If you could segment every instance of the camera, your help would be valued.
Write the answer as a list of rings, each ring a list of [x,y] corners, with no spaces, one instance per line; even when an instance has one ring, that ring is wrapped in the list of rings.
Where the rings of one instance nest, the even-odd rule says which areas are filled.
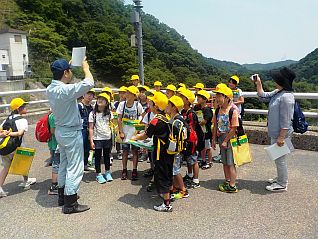
[[[252,81],[256,82],[255,81],[257,80],[258,76],[258,74],[255,74],[250,77]]]

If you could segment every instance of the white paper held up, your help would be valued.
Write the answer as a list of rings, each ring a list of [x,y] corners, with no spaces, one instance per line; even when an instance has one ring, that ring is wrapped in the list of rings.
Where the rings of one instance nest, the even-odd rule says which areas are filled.
[[[82,66],[82,63],[86,55],[86,47],[74,47],[72,50],[72,61],[71,65],[74,66]]]

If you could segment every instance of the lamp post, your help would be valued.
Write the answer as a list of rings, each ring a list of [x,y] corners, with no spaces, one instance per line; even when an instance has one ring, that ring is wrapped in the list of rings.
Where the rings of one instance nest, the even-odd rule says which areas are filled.
[[[133,0],[134,4],[135,2],[134,9],[135,9],[133,17],[133,23],[135,28],[136,34],[138,51],[139,71],[139,75],[142,85],[144,85],[144,73],[143,54],[143,50],[142,35],[142,31],[141,12],[141,8],[143,7],[141,4],[142,1],[140,0]]]

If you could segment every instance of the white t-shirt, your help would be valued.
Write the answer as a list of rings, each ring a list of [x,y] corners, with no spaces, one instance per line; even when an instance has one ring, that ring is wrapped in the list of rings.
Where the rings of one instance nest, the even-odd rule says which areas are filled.
[[[237,88],[238,89],[232,90],[233,94],[233,101],[234,103],[238,101],[241,96],[243,96],[243,93],[241,89]],[[239,114],[241,113],[242,107],[241,105],[237,105],[237,106],[239,110]]]
[[[97,111],[95,116],[96,118],[95,124],[93,128],[93,140],[107,140],[111,139],[111,135],[110,120],[114,119],[112,113],[109,115],[104,116],[103,113],[98,113]],[[94,113],[92,110],[89,115],[89,123],[94,123]]]
[[[120,102],[116,111],[118,115],[122,115],[122,118],[125,118],[133,120],[141,120],[142,118],[143,108],[141,104],[137,101],[134,101],[133,106],[131,107],[127,107],[127,105],[126,101],[121,101],[123,102]],[[125,134],[125,138],[124,141],[126,141],[130,139],[130,135],[131,136],[134,134],[135,128],[132,126],[127,125],[123,124],[123,133]]]
[[[141,120],[142,116],[141,116],[143,112],[144,111],[142,106],[138,101],[134,101],[133,105],[132,107],[128,107],[126,102],[125,101],[121,101],[123,102],[120,102],[116,111],[118,115],[122,115],[122,118],[125,118],[135,120]]]
[[[154,117],[155,116],[153,112],[148,112],[144,117],[142,121],[142,123],[147,124],[145,125],[149,125],[149,124]]]

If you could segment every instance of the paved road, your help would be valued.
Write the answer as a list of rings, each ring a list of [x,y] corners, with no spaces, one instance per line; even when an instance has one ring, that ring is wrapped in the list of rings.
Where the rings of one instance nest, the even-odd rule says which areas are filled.
[[[94,173],[85,174],[81,187],[80,202],[89,205],[92,209],[85,213],[73,215],[65,215],[61,213],[61,208],[57,206],[57,196],[47,196],[47,190],[50,184],[50,167],[46,167],[46,160],[49,155],[46,145],[42,143],[36,143],[33,136],[34,126],[32,126],[26,138],[27,144],[36,147],[37,151],[35,160],[31,170],[31,176],[37,177],[38,182],[28,191],[24,191],[18,187],[21,177],[9,175],[4,188],[11,193],[8,197],[0,199],[0,216],[1,220],[0,239],[11,238],[157,238],[246,238],[318,238],[318,193],[317,186],[318,152],[296,150],[289,160],[290,185],[287,193],[269,193],[264,189],[266,185],[265,180],[275,175],[274,163],[265,158],[263,146],[251,145],[253,153],[254,162],[238,169],[239,174],[238,185],[241,190],[238,194],[226,194],[216,190],[217,186],[223,179],[222,165],[214,164],[213,168],[200,172],[201,188],[192,190],[188,199],[179,200],[173,204],[175,210],[171,213],[159,213],[152,210],[153,205],[162,202],[155,194],[146,192],[147,181],[143,179],[136,182],[120,180],[121,161],[115,161],[113,168],[115,181],[100,186],[95,180]],[[148,164],[144,161],[139,167],[141,171],[147,169]]]

